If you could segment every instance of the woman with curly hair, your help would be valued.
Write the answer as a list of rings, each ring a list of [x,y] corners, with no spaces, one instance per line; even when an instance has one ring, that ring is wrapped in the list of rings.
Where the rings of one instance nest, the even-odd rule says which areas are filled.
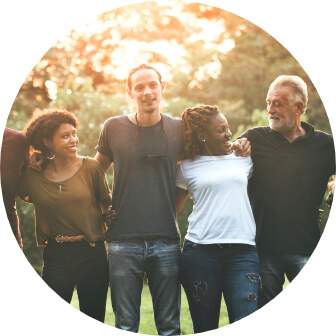
[[[108,268],[106,248],[104,243],[105,237],[105,225],[102,215],[102,211],[106,212],[112,201],[110,192],[103,169],[97,161],[88,157],[82,157],[77,154],[78,139],[76,132],[78,125],[78,121],[70,112],[63,110],[47,110],[32,117],[25,129],[25,133],[28,143],[45,158],[44,168],[40,172],[28,167],[20,179],[19,188],[19,196],[26,201],[34,204],[36,219],[35,223],[37,244],[45,247],[43,253],[43,269],[42,278],[53,290],[70,304],[75,286],[78,294],[80,310],[91,317],[104,322],[108,282]]]
[[[250,157],[238,157],[234,153],[235,146],[230,143],[231,134],[227,120],[217,107],[205,105],[186,109],[182,116],[184,148],[185,159],[180,162],[177,169],[177,187],[176,202],[177,212],[181,209],[189,193],[194,202],[193,212],[189,217],[189,227],[185,240],[181,260],[180,275],[181,281],[187,296],[195,334],[218,328],[222,294],[227,306],[230,324],[248,315],[257,310],[258,287],[260,282],[259,271],[259,261],[255,243],[256,228],[247,193],[247,183],[252,171],[252,161]]]

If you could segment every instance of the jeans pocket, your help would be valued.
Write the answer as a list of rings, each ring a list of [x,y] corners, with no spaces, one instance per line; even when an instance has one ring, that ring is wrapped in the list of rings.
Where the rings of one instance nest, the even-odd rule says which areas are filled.
[[[154,253],[157,255],[161,255],[161,256],[165,254],[166,256],[170,255],[175,257],[180,256],[181,252],[181,249],[180,242],[172,241],[159,240],[154,243]]]
[[[107,246],[107,249],[108,253],[116,253],[120,251],[120,249],[119,242],[109,242]]]
[[[198,245],[198,244],[193,242],[186,239],[184,243],[183,250],[190,250],[195,249]]]

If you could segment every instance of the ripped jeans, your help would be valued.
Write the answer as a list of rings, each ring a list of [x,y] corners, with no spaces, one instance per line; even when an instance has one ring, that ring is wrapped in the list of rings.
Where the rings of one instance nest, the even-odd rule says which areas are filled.
[[[180,278],[189,303],[189,307],[195,333],[203,332],[218,328],[222,294],[226,303],[230,324],[247,316],[257,310],[257,303],[259,286],[261,285],[259,273],[259,260],[256,248],[255,246],[244,244],[214,244],[206,245],[198,244],[185,240],[181,261],[180,272]]]
[[[152,298],[155,322],[157,330],[159,335],[181,335],[180,324],[181,288],[179,281],[179,266],[181,254],[180,242],[176,241],[155,240],[153,241],[139,240],[136,241],[109,242],[108,247],[109,271],[111,290],[112,307],[115,314],[115,327],[121,329],[133,332],[138,332],[140,320],[140,314],[141,294],[143,286],[144,273],[146,273],[149,287]]]

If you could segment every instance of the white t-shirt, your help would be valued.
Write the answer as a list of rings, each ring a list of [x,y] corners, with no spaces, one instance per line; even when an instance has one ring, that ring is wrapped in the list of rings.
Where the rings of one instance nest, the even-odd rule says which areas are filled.
[[[192,214],[188,218],[189,226],[186,238],[195,243],[203,244],[236,243],[255,245],[255,241],[256,227],[252,211],[247,193],[247,187],[248,179],[252,173],[252,162],[251,157],[238,157],[233,153],[229,155],[217,156],[196,156],[194,160],[189,159],[181,161],[177,168],[176,185],[178,187],[187,190],[194,201],[194,206]]]

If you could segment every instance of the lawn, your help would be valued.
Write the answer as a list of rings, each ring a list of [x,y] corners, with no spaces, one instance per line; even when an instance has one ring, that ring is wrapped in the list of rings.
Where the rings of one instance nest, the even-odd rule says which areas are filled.
[[[139,333],[144,334],[153,335],[157,335],[154,320],[152,302],[151,297],[148,286],[144,285],[142,294],[141,313],[140,325],[139,329]],[[182,334],[192,334],[193,332],[192,323],[189,312],[187,299],[183,290],[182,289],[181,306],[181,324]],[[105,319],[105,323],[109,325],[114,326],[114,316],[111,304],[110,292],[108,294]],[[223,300],[220,318],[220,326],[228,325],[228,319],[226,307]],[[71,305],[78,309],[79,309],[79,305],[77,295],[77,293],[75,292],[72,299]]]
[[[144,334],[152,335],[156,335],[157,333],[154,322],[152,302],[149,290],[147,285],[145,285],[142,294],[141,315],[139,333]],[[189,312],[187,299],[182,288],[181,307],[181,328],[184,335],[193,333],[192,323]],[[110,294],[109,292],[107,301],[105,323],[109,325],[114,326],[114,316],[111,304]],[[227,310],[223,299],[222,302],[220,317],[219,326],[222,327],[229,324]],[[75,291],[71,304],[71,305],[78,309],[79,309],[77,294]],[[288,280],[285,281],[284,288],[288,285]]]

